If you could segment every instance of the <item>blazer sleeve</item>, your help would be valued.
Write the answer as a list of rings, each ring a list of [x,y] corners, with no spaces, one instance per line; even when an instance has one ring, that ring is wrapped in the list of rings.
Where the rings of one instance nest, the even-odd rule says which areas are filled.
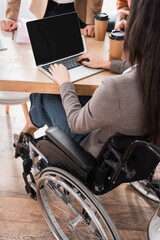
[[[127,0],[117,0],[117,9],[124,7],[128,7],[128,3]]]
[[[6,14],[6,18],[9,19],[13,19],[11,20],[17,21],[20,7],[21,1],[22,0],[7,0]]]
[[[87,3],[86,15],[86,19],[85,23],[88,24],[94,24],[94,18],[95,14],[101,12],[102,4],[103,4],[103,0],[88,0]]]
[[[84,134],[88,133],[93,130],[100,128],[104,126],[116,125],[119,114],[119,99],[117,91],[111,78],[107,78],[98,88],[94,93],[91,99],[87,103],[86,105],[82,107],[75,91],[74,85],[71,83],[63,83],[60,89],[62,101],[67,117],[68,123],[70,128],[72,132],[79,134]]]
[[[113,73],[121,74],[127,69],[131,66],[128,61],[118,60],[112,60],[111,63],[110,71]]]

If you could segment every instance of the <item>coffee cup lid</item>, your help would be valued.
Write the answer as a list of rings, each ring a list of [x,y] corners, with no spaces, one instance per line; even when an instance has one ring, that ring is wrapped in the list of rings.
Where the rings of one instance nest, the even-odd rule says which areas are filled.
[[[105,21],[110,19],[109,18],[107,14],[105,13],[97,13],[94,18],[97,20]]]
[[[110,39],[117,40],[119,41],[124,40],[124,33],[125,35],[124,31],[112,30],[112,31],[109,36]]]

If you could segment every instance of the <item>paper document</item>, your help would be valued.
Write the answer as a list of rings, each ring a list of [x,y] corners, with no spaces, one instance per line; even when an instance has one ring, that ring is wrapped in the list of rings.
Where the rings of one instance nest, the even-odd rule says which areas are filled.
[[[6,50],[7,48],[6,43],[5,45],[4,40],[1,39],[1,36],[0,38],[0,52],[2,50]]]
[[[16,38],[16,42],[20,44],[30,43],[30,41],[27,28],[26,26],[26,22],[30,21],[30,19],[24,18],[19,18],[18,23],[17,33]]]

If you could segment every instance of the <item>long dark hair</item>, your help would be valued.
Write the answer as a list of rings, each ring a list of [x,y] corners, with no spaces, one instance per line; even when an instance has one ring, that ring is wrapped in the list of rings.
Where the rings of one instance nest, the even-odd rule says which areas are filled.
[[[130,15],[128,20],[125,39],[125,48],[128,52],[129,60],[132,65],[137,64],[138,78],[138,82],[143,94],[144,110],[144,129],[147,134],[149,139],[157,143],[160,143],[160,14],[160,0],[132,0]]]

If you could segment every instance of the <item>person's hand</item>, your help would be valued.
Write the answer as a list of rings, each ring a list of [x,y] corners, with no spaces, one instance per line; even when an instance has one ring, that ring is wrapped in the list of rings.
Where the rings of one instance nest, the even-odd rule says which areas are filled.
[[[9,19],[5,19],[7,20],[3,20],[0,22],[0,26],[2,30],[7,31],[11,31],[17,29],[17,25],[18,26],[16,21]]]
[[[77,61],[80,62],[82,62],[82,64],[88,67],[93,68],[99,68],[110,69],[110,64],[112,64],[108,61],[101,58],[97,56],[92,53],[84,53],[83,55],[79,56]],[[87,58],[90,60],[88,61],[83,61],[81,60],[85,59]]]
[[[66,82],[70,82],[70,76],[68,71],[64,65],[60,64],[53,64],[55,65],[50,65],[50,66],[49,70],[53,77],[55,82],[60,86],[64,83]]]
[[[83,30],[83,34],[86,38],[86,36],[93,37],[95,36],[95,26],[93,25],[87,25]]]
[[[123,9],[119,11],[121,12],[120,13],[128,16],[130,13],[130,11],[128,10]]]
[[[120,32],[120,30],[124,31],[126,27],[127,23],[128,22],[124,19],[119,22],[117,23],[116,24],[114,28],[115,30],[119,30]]]
[[[124,8],[118,10],[117,18],[116,20],[114,29],[117,30],[125,30],[127,22],[126,20],[126,16],[128,16],[130,12],[128,9],[129,8],[124,7]]]
[[[122,19],[122,20],[116,23],[114,29],[117,30],[125,30],[127,23],[128,22],[124,19]],[[119,14],[127,15],[128,16],[130,12],[129,10],[123,10],[123,9],[119,11],[121,13]]]

